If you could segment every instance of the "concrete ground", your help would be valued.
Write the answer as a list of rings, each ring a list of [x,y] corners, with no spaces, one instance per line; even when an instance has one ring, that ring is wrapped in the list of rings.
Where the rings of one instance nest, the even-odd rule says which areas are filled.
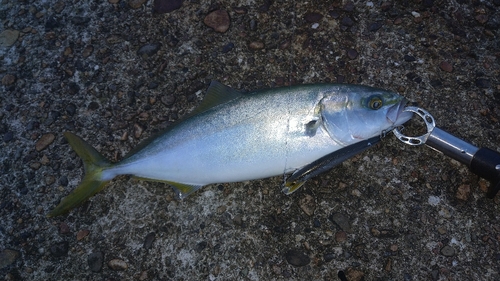
[[[289,197],[281,192],[282,177],[205,187],[183,201],[177,201],[168,185],[123,177],[113,180],[107,188],[67,215],[49,219],[45,215],[83,179],[83,165],[64,139],[63,132],[70,131],[81,136],[111,160],[119,160],[138,143],[185,115],[199,104],[211,79],[244,91],[295,84],[330,82],[363,84],[396,90],[432,113],[441,128],[476,145],[500,151],[500,1],[435,0],[401,1],[170,1],[166,7],[158,0],[63,1],[0,0],[0,258],[0,278],[7,280],[338,280],[339,270],[350,280],[500,280],[500,209],[498,197],[490,200],[484,196],[489,184],[469,171],[467,167],[426,147],[408,147],[389,134],[382,143],[310,182]],[[421,125],[416,117],[408,127],[418,132]]]

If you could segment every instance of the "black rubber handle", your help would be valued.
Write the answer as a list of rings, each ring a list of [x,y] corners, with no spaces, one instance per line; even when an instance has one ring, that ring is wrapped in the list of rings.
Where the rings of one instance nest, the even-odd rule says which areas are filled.
[[[486,148],[480,148],[474,155],[471,162],[470,167],[471,171],[483,178],[491,182],[487,195],[490,198],[494,198],[500,189],[500,154],[496,151]]]

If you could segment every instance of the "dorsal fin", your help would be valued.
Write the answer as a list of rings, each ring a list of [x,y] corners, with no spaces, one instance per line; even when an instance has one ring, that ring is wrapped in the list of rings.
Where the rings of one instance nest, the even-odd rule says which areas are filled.
[[[210,85],[204,98],[198,107],[193,110],[188,116],[192,116],[198,114],[216,106],[220,105],[240,97],[244,94],[236,90],[224,85],[218,81],[212,80]]]
[[[207,90],[205,97],[201,102],[199,106],[179,120],[165,129],[151,136],[147,139],[141,142],[134,148],[126,154],[122,160],[127,158],[141,150],[148,145],[159,136],[164,134],[179,124],[183,121],[195,115],[199,114],[208,110],[209,109],[221,104],[223,104],[237,98],[241,97],[243,94],[240,92],[229,87],[224,85],[218,81],[212,80]]]

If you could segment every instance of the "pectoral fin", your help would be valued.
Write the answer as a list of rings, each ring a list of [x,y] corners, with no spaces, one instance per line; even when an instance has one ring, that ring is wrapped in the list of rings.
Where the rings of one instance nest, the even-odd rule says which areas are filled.
[[[283,192],[288,195],[295,191],[304,184],[307,180],[331,169],[348,159],[364,151],[380,141],[381,140],[380,135],[351,145],[324,156],[318,159],[296,171],[286,180]]]
[[[307,180],[299,180],[291,181],[287,180],[285,183],[285,187],[281,190],[287,195],[288,195],[294,192],[303,185],[306,181]]]

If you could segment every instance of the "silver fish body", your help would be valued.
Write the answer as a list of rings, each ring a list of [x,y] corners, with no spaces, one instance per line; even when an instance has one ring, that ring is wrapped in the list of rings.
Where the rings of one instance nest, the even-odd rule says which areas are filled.
[[[91,169],[93,175],[91,179],[84,178],[81,187],[87,181],[106,182],[119,175],[128,174],[147,179],[166,182],[174,186],[179,192],[181,199],[206,184],[242,181],[269,177],[289,173],[341,148],[378,135],[409,120],[412,114],[402,111],[406,102],[402,96],[390,91],[365,86],[342,84],[325,84],[305,85],[263,90],[243,94],[217,82],[212,82],[205,99],[199,108],[189,117],[174,125],[164,133],[149,141],[142,148],[115,164],[108,163],[86,167],[87,175]],[[71,134],[67,134],[68,140],[75,150],[89,150],[81,139]],[[96,155],[97,162],[104,163],[103,159]],[[103,188],[102,184],[94,189],[99,190]]]

